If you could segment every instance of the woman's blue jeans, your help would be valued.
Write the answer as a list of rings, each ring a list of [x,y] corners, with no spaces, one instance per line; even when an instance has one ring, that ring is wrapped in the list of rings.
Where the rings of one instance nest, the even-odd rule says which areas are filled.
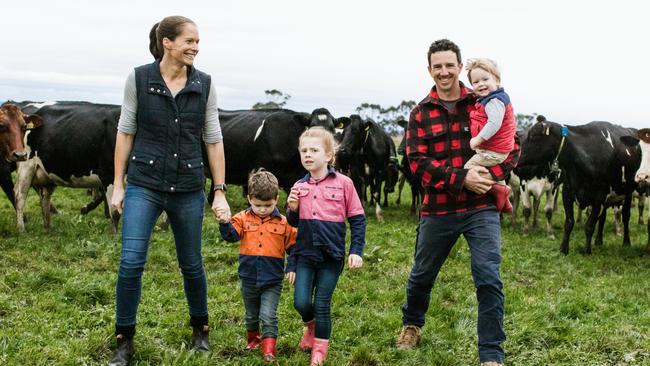
[[[299,258],[297,265],[294,295],[294,306],[301,316],[304,322],[308,322],[315,319],[315,337],[322,339],[329,339],[331,334],[331,318],[330,311],[332,296],[338,280],[344,266],[344,260],[335,260],[331,259],[321,262],[315,263]]]
[[[141,294],[141,278],[146,262],[150,238],[155,224],[163,210],[167,213],[175,239],[177,259],[184,279],[184,288],[189,308],[190,317],[208,317],[207,301],[207,285],[201,252],[201,237],[205,198],[203,190],[184,193],[168,193],[128,184],[125,192],[123,216],[121,257],[116,290],[116,327],[128,327],[136,325],[136,316]]]

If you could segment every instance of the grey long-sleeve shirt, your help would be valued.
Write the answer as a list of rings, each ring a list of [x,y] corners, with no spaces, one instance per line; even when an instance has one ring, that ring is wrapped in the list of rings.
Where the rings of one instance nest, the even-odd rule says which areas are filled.
[[[128,75],[125,85],[123,102],[121,108],[121,113],[118,125],[118,131],[127,134],[135,134],[137,131],[137,122],[136,115],[138,105],[135,76],[135,70]],[[203,129],[203,139],[205,143],[217,143],[223,140],[218,116],[216,91],[213,82],[211,84],[206,107],[206,117]],[[174,98],[180,90],[170,90]]]
[[[485,111],[488,118],[488,121],[479,133],[479,136],[485,140],[489,140],[501,127],[505,114],[505,106],[503,102],[497,98],[492,98],[485,106]]]

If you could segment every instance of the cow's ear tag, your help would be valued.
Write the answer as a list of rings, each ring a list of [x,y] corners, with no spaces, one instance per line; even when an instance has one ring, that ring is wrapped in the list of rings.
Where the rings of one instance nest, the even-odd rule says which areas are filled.
[[[367,126],[364,130],[364,131],[368,131],[370,128],[370,126]]]
[[[26,128],[29,129],[33,129],[34,127],[34,123],[32,122],[30,122],[26,124]]]
[[[545,130],[545,135],[547,135],[548,137],[549,133],[549,128],[548,126]]]
[[[339,123],[336,128],[343,129],[344,127],[343,123]]]

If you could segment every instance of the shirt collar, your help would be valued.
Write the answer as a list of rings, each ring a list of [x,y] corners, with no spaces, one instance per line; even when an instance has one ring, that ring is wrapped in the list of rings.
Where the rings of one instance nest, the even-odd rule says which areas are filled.
[[[282,218],[282,216],[279,210],[276,205],[273,211],[269,216],[271,218]],[[258,217],[253,211],[251,206],[249,206],[249,207],[245,209],[246,213],[254,215]]]
[[[321,181],[325,180],[327,177],[332,176],[336,174],[336,169],[333,167],[328,165],[328,170],[327,174],[324,178],[319,181]],[[312,178],[310,173],[307,173],[301,180],[302,182],[315,183],[317,181]]]
[[[424,98],[423,103],[441,104],[439,95],[437,91],[435,84],[430,91],[426,98]],[[473,96],[473,91],[465,86],[462,81],[459,81],[460,87],[460,98],[456,101],[460,101],[469,97]]]

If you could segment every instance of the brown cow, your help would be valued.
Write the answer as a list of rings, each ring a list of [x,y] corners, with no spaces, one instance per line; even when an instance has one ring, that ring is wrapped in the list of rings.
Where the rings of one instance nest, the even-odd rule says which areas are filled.
[[[41,117],[34,115],[27,115],[23,113],[19,107],[13,104],[6,104],[0,107],[0,185],[15,208],[14,187],[11,177],[12,164],[18,161],[25,161],[28,157],[28,152],[24,144],[24,139],[26,130],[43,125]]]

